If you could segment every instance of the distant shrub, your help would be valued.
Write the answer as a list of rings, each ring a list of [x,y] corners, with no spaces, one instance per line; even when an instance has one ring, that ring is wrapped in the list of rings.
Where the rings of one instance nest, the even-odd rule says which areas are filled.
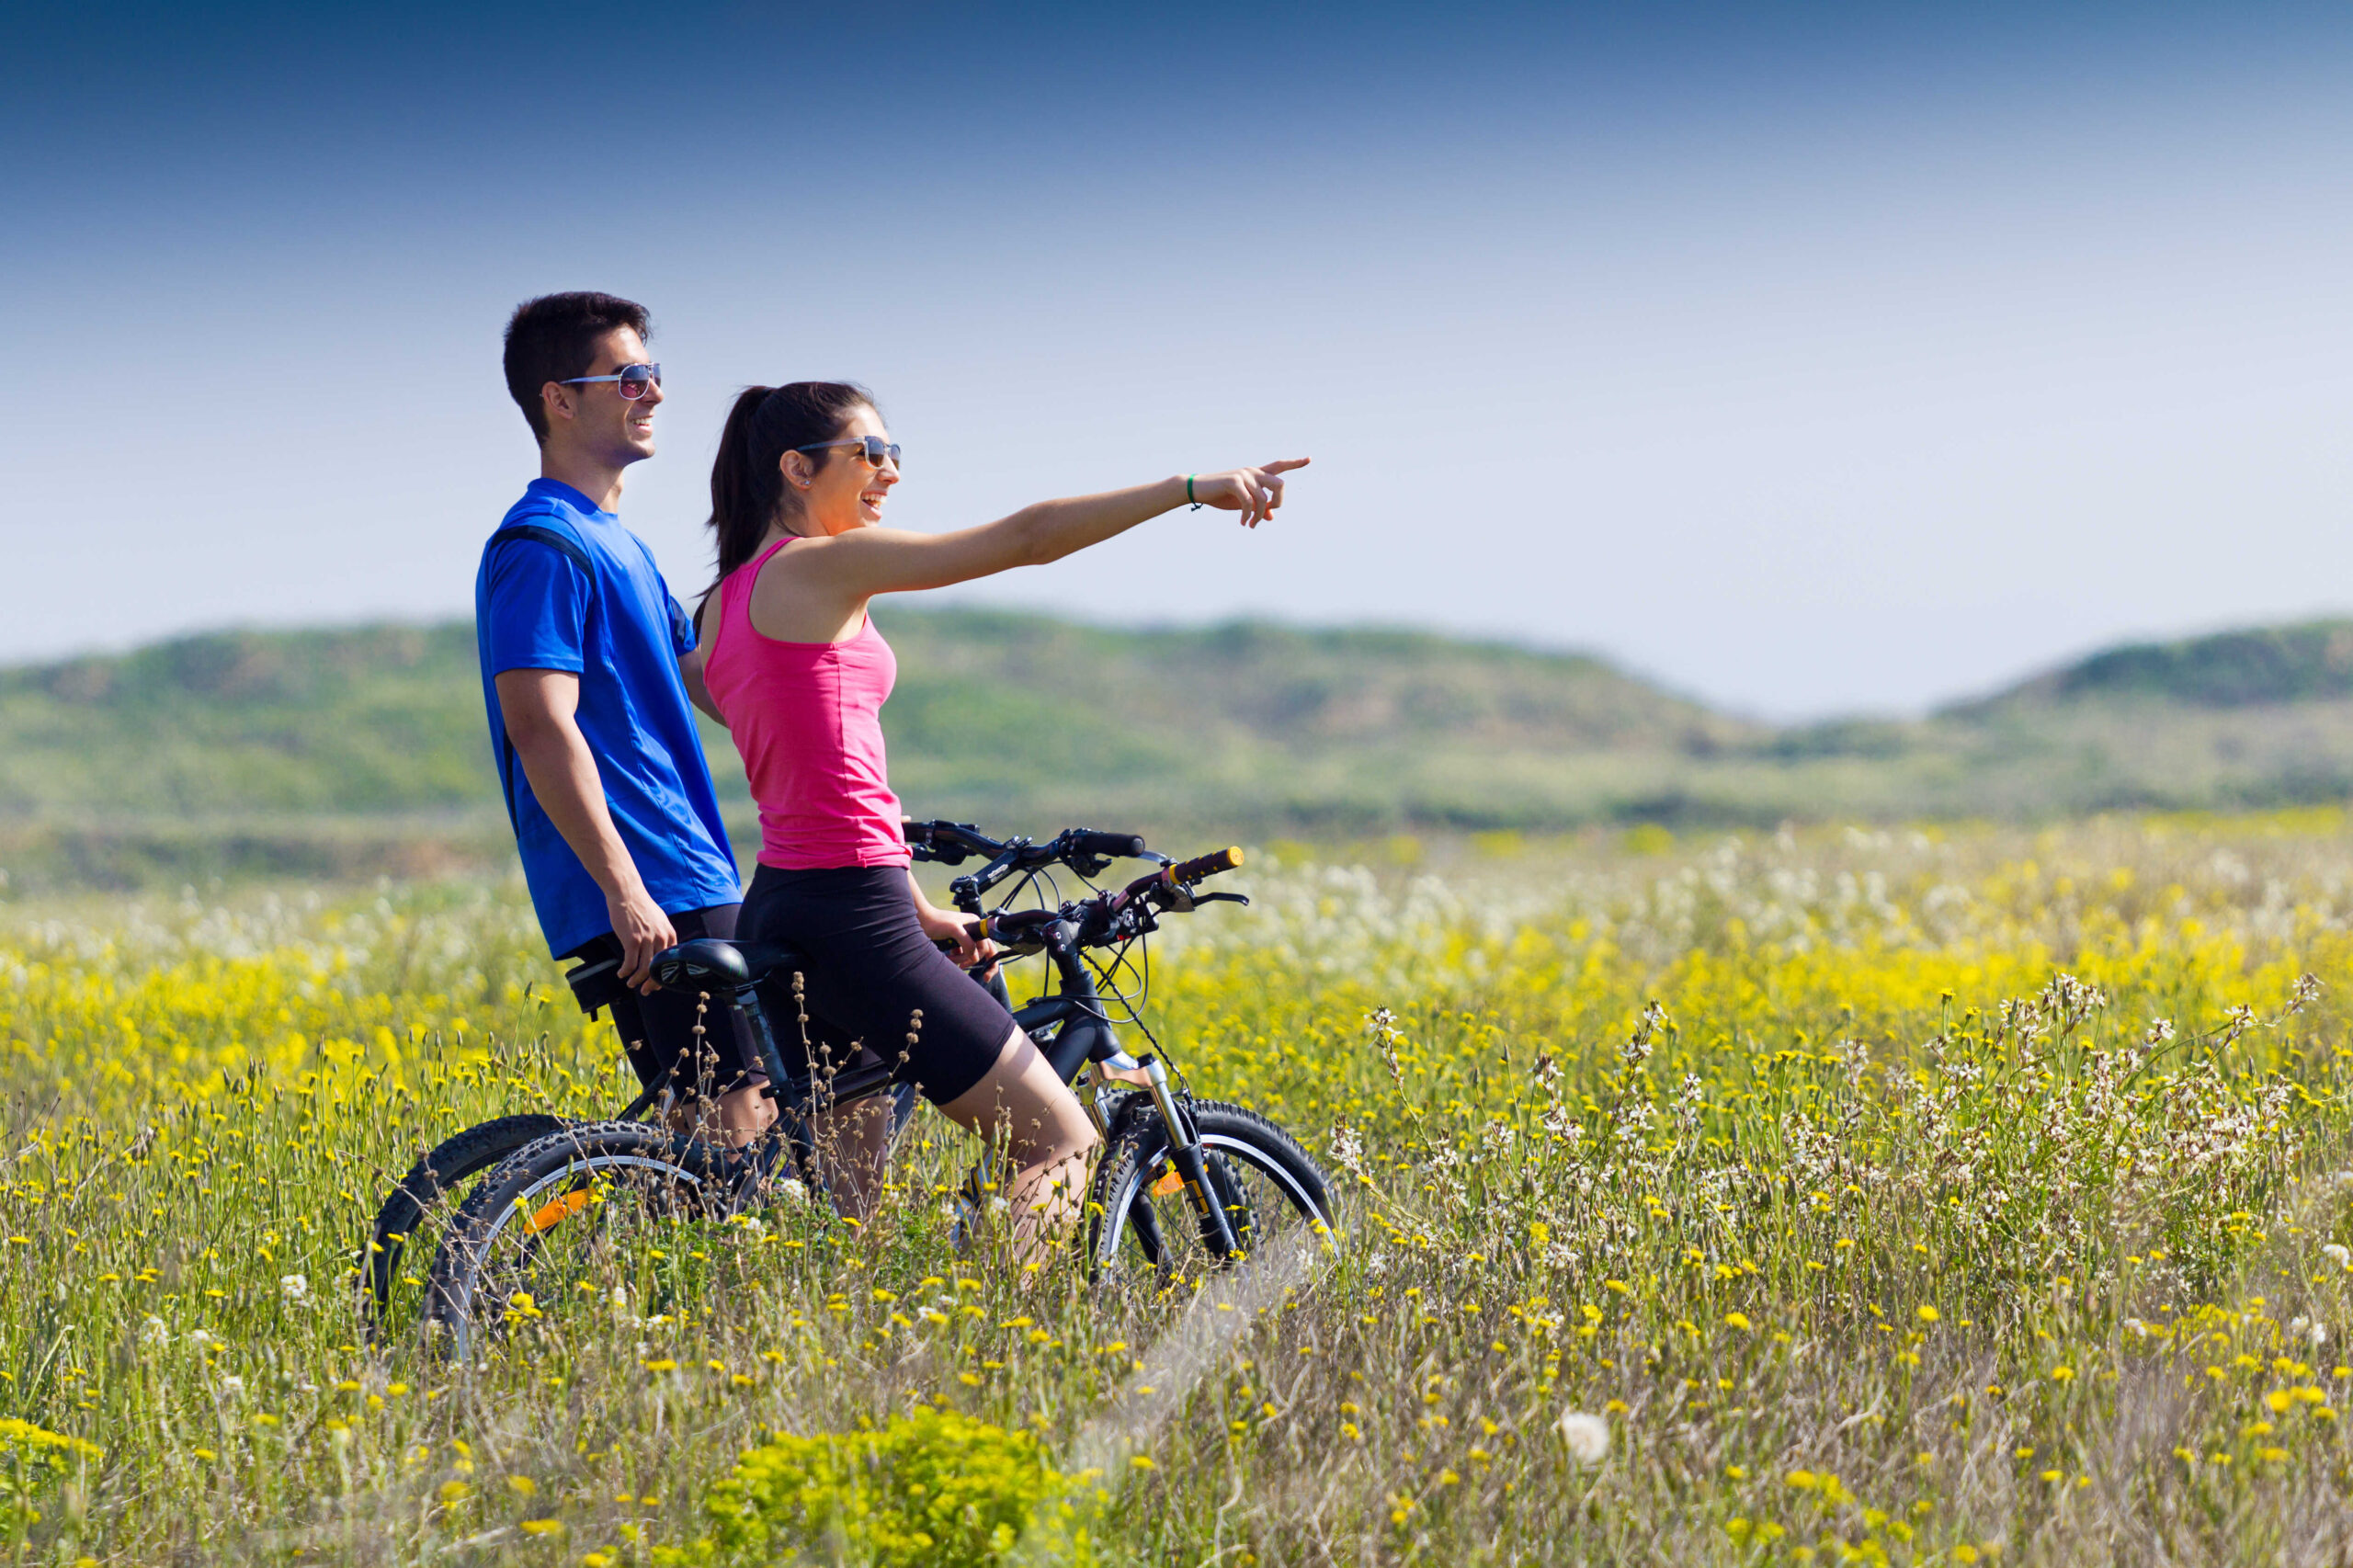
[[[954,1412],[923,1407],[876,1428],[804,1437],[784,1434],[745,1452],[732,1473],[714,1484],[704,1504],[711,1532],[688,1551],[665,1552],[656,1560],[666,1565],[739,1562],[844,1561],[891,1568],[949,1568],[998,1562],[1012,1550],[1041,1506],[1053,1506],[1065,1548],[1057,1560],[1085,1561],[1085,1533],[1072,1539],[1074,1511],[1058,1500],[1065,1483],[1035,1435],[987,1424]]]

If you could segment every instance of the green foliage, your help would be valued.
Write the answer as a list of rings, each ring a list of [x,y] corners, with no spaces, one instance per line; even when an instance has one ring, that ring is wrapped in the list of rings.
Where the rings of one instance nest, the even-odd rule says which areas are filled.
[[[2353,620],[2325,620],[2281,627],[2238,631],[2165,642],[2130,644],[2104,651],[1987,700],[1981,710],[2045,702],[2122,698],[2164,700],[2214,709],[2353,698]]]
[[[99,1457],[103,1450],[86,1440],[51,1432],[17,1417],[0,1418],[0,1542],[18,1539],[42,1517],[33,1499],[72,1471],[79,1461]]]
[[[471,626],[452,624],[428,628],[385,626],[335,631],[229,632],[176,640],[119,656],[96,656],[0,673],[0,816],[187,815],[290,811],[324,813],[460,809],[494,798]]]
[[[1590,658],[1390,630],[1307,630],[1246,621],[1199,629],[1109,630],[1032,614],[921,608],[886,602],[879,619],[900,654],[900,684],[885,716],[894,785],[911,811],[1034,832],[1078,823],[1172,837],[1181,831],[1373,841],[1402,831],[1542,832],[1597,824],[1655,824],[1677,830],[1825,820],[2040,819],[2111,810],[2233,810],[2340,800],[2353,791],[2353,622],[2323,622],[2111,650],[1989,699],[1920,720],[1847,719],[1778,730],[1716,714]],[[73,884],[174,886],[227,873],[329,877],[433,874],[457,864],[509,864],[470,623],[215,634],[0,674],[0,892]],[[723,729],[705,725],[715,780],[739,841],[755,832],[746,786]]]
[[[880,1568],[956,1568],[998,1562],[1011,1551],[1045,1499],[1059,1494],[1063,1483],[1034,1433],[1003,1428],[949,1410],[923,1406],[876,1427],[804,1437],[785,1433],[745,1452],[732,1473],[713,1485],[705,1503],[712,1531],[691,1551],[665,1553],[665,1562],[804,1561],[869,1562]]]

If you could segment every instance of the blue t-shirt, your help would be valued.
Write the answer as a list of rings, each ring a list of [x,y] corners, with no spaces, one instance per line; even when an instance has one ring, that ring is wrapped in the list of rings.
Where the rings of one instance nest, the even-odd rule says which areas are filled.
[[[677,660],[696,643],[692,625],[675,601],[642,541],[569,485],[542,478],[531,483],[486,543],[476,584],[477,640],[492,741],[535,909],[551,950],[560,957],[612,927],[605,896],[536,799],[506,732],[494,678],[505,671],[528,668],[574,672],[580,676],[576,722],[596,761],[611,818],[653,899],[668,914],[741,901],[740,884]]]

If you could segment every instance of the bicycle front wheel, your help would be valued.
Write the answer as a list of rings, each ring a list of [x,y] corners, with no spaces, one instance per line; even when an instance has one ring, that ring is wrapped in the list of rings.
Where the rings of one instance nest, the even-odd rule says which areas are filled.
[[[1221,1259],[1205,1237],[1205,1227],[1171,1162],[1168,1132],[1146,1100],[1120,1122],[1100,1163],[1091,1191],[1086,1234],[1091,1269],[1100,1278],[1163,1288],[1236,1259]],[[1305,1231],[1336,1249],[1340,1243],[1324,1177],[1311,1156],[1283,1130],[1253,1111],[1220,1102],[1193,1102],[1188,1108],[1202,1145],[1211,1187],[1228,1217],[1242,1259]]]
[[[681,1289],[676,1261],[696,1250],[677,1238],[680,1227],[723,1217],[734,1208],[734,1188],[746,1166],[702,1142],[644,1122],[604,1122],[570,1126],[523,1148],[480,1183],[448,1226],[427,1285],[427,1325],[454,1358],[472,1360],[515,1326],[576,1306],[584,1296],[639,1314]]]

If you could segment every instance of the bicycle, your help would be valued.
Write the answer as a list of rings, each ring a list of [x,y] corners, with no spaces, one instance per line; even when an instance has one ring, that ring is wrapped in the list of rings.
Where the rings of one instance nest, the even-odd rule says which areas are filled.
[[[1045,842],[991,839],[967,823],[909,824],[909,843],[918,858],[951,866],[985,855],[986,864],[950,884],[956,908],[981,920],[1006,962],[1043,954],[1051,987],[1013,1013],[1064,1083],[1073,1085],[1104,1140],[1078,1236],[1091,1278],[1153,1290],[1238,1263],[1300,1224],[1336,1248],[1340,1243],[1324,1173],[1289,1133],[1245,1108],[1193,1097],[1139,1016],[1149,989],[1148,938],[1165,916],[1245,896],[1198,891],[1198,883],[1242,864],[1236,848],[1175,864],[1134,836],[1072,828]],[[758,987],[789,975],[797,996],[805,961],[790,949],[710,938],[678,945],[654,959],[654,979],[742,1011],[758,1044],[780,1112],[775,1127],[745,1150],[728,1150],[642,1120],[568,1123],[516,1149],[478,1180],[446,1227],[426,1286],[427,1328],[462,1359],[503,1324],[631,1272],[679,1222],[736,1220],[770,1202],[787,1174],[822,1190],[809,1115],[886,1089],[895,1094],[893,1138],[912,1108],[912,1085],[785,1069]],[[1081,879],[1091,896],[1028,909],[1009,906],[1059,868]],[[985,1154],[956,1197],[961,1234],[982,1221],[991,1184]],[[1094,882],[1119,857],[1151,860],[1156,869],[1115,890]],[[1111,1015],[1115,1006],[1154,1047],[1140,1059],[1123,1050]],[[991,911],[986,895],[1017,878]],[[1098,970],[1087,954],[1111,954]]]

